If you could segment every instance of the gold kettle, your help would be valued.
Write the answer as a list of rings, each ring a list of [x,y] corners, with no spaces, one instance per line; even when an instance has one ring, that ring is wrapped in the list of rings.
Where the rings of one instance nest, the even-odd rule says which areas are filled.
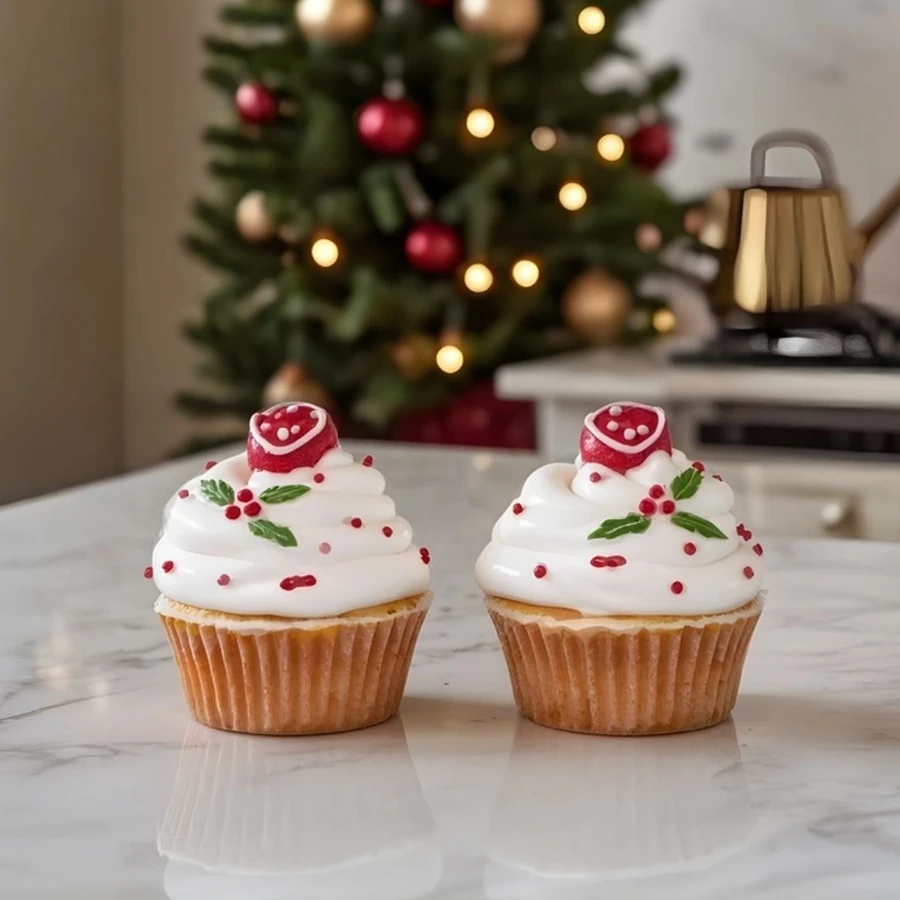
[[[752,146],[750,187],[718,189],[709,197],[700,241],[720,251],[720,269],[710,288],[714,311],[724,314],[736,306],[746,312],[771,314],[816,311],[850,304],[858,299],[858,276],[861,261],[876,236],[891,220],[900,207],[900,184],[896,185],[871,214],[855,228],[848,221],[844,199],[836,180],[833,156],[827,144],[816,135],[799,131],[778,131],[764,135]],[[817,183],[771,178],[765,175],[766,154],[775,147],[796,147],[807,151],[815,158],[821,178]]]

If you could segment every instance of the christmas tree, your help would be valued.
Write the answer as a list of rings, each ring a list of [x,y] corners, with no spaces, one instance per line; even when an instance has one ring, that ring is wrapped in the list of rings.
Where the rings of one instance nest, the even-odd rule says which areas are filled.
[[[500,364],[552,354],[591,343],[639,341],[671,327],[672,318],[659,299],[640,295],[644,278],[664,267],[660,253],[682,233],[682,211],[653,180],[652,173],[669,156],[672,138],[661,104],[680,74],[674,65],[645,72],[619,37],[623,21],[641,0],[606,0],[598,7],[579,0],[369,0],[249,0],[222,6],[223,35],[207,38],[207,80],[228,97],[234,121],[205,131],[218,197],[195,202],[196,229],[187,246],[222,275],[187,334],[204,352],[203,373],[217,383],[208,394],[184,393],[180,404],[193,415],[245,417],[264,404],[293,398],[328,405],[351,433],[390,433],[397,423],[482,384]],[[589,75],[610,60],[632,59],[639,83],[592,91]]]

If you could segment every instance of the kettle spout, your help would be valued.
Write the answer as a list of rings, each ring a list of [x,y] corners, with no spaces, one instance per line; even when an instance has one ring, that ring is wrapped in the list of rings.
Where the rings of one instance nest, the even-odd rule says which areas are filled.
[[[885,196],[875,208],[857,225],[857,234],[860,258],[866,254],[874,241],[879,235],[891,222],[900,209],[900,182],[898,182]]]

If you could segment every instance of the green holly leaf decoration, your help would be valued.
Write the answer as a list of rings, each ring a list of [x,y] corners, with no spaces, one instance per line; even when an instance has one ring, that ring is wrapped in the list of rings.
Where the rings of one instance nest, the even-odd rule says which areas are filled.
[[[310,491],[310,486],[295,484],[293,485],[285,485],[268,488],[260,494],[260,500],[266,503],[273,504],[278,504],[290,501],[302,496]]]
[[[689,468],[678,475],[673,481],[670,486],[673,496],[676,501],[690,498],[694,496],[701,486],[703,478],[702,473],[693,468]]]
[[[233,488],[226,482],[222,480],[206,479],[200,481],[201,493],[203,497],[216,505],[224,507],[234,503],[235,497]]]
[[[632,513],[624,518],[616,519],[607,519],[594,531],[588,535],[588,539],[613,539],[628,534],[638,534],[646,532],[652,523],[650,518],[636,513]]]
[[[702,517],[686,512],[677,512],[672,516],[670,521],[675,525],[687,531],[698,534],[704,537],[719,539],[727,539],[726,534],[719,529],[714,523]]]
[[[248,527],[253,535],[272,541],[283,547],[297,547],[297,541],[292,531],[286,527],[264,519],[259,519],[249,522]]]

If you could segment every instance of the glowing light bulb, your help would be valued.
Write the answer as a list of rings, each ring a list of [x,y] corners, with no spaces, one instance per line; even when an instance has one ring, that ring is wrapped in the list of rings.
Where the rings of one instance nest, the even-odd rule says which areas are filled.
[[[541,151],[550,151],[557,143],[558,139],[555,131],[551,128],[544,126],[539,126],[533,130],[531,137],[532,142],[535,148]]]
[[[578,16],[578,27],[585,33],[591,35],[599,34],[604,29],[606,22],[606,17],[602,10],[595,6],[588,6],[581,10]]]
[[[597,143],[597,150],[602,159],[611,162],[619,161],[625,153],[625,141],[620,135],[613,133],[609,133],[602,136]]]
[[[559,200],[562,206],[568,210],[573,211],[581,209],[587,203],[587,192],[583,185],[577,182],[567,182],[560,187],[559,196]]]
[[[532,287],[538,282],[540,275],[540,270],[538,265],[533,261],[529,259],[523,259],[516,262],[512,269],[512,276],[514,281],[520,286],[526,288]]]
[[[464,283],[469,290],[475,293],[481,293],[490,289],[494,280],[493,274],[487,266],[481,263],[474,263],[468,266],[464,274]]]
[[[443,372],[447,374],[453,374],[459,371],[463,367],[464,361],[464,355],[461,349],[454,345],[444,345],[438,351],[435,358],[438,368]]]
[[[676,318],[674,313],[668,308],[660,308],[653,314],[652,323],[655,330],[660,333],[668,333],[675,329],[676,323]]]
[[[466,119],[466,127],[469,133],[478,138],[486,138],[494,131],[495,125],[495,120],[493,115],[487,109],[481,108],[476,108],[469,112]]]
[[[338,246],[334,241],[328,238],[318,238],[313,243],[311,247],[311,255],[314,262],[318,265],[325,268],[333,266],[338,260],[340,253]]]

